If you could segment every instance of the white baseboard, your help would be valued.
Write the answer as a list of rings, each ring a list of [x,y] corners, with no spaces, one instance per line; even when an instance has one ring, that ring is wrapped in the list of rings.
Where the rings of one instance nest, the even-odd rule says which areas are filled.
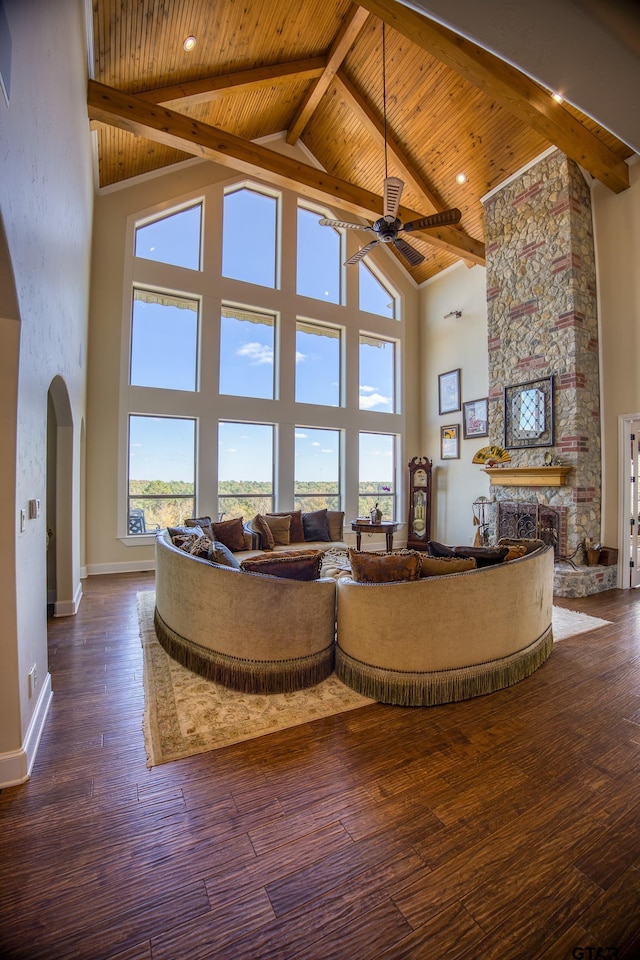
[[[30,778],[45,721],[49,710],[53,693],[51,685],[51,677],[48,672],[41,688],[40,695],[22,747],[18,750],[0,754],[0,789],[21,784],[25,782]]]
[[[88,576],[118,573],[146,572],[155,570],[155,559],[150,560],[97,564],[91,564],[86,567]]]
[[[87,578],[87,567],[85,566],[81,566],[80,569],[80,579],[82,580]]]
[[[54,604],[54,617],[59,617],[74,616],[78,611],[82,597],[82,585],[79,581],[73,601],[60,601],[56,600]]]

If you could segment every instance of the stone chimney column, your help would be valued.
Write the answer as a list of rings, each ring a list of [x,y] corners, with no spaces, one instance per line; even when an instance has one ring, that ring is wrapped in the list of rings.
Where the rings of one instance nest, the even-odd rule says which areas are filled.
[[[510,450],[513,466],[542,466],[547,452],[572,468],[563,487],[491,487],[497,499],[533,499],[559,508],[565,519],[566,541],[561,552],[571,555],[577,549],[576,562],[584,562],[581,545],[585,537],[598,541],[601,527],[601,469],[598,336],[594,247],[590,189],[579,167],[559,151],[554,151],[485,201],[487,276],[490,443],[505,445],[503,387],[553,376],[555,438],[553,447]]]

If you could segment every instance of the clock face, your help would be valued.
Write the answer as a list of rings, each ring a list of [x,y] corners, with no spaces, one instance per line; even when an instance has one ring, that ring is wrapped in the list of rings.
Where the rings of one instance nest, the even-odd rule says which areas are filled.
[[[417,469],[414,475],[414,486],[426,486],[427,479],[426,475],[426,471],[423,469]]]

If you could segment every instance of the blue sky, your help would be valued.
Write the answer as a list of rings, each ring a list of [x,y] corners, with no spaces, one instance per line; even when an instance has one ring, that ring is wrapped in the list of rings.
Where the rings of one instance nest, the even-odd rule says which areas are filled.
[[[198,327],[197,302],[186,297],[155,296],[139,290],[134,299],[132,336],[131,383],[186,391],[196,389]],[[243,189],[226,195],[223,222],[223,275],[272,288],[275,284],[277,199]],[[269,399],[274,396],[274,346],[277,341],[273,319],[256,309],[256,316],[221,316],[221,370],[219,388],[221,393]],[[164,418],[133,418],[130,437],[131,477],[135,479],[193,480],[193,425],[187,420]],[[307,319],[297,335],[295,361],[296,401],[337,407],[341,401],[340,340],[335,331]],[[307,297],[339,303],[342,249],[338,231],[317,224],[321,215],[300,208],[298,219],[299,254],[297,262],[297,292]],[[136,235],[136,255],[193,269],[200,269],[200,204],[138,228]],[[261,424],[221,424],[219,443],[219,475],[221,479],[271,480],[273,432]],[[361,410],[392,411],[394,407],[394,345],[367,337],[361,340],[359,357]],[[309,430],[300,427],[295,434],[296,477],[300,480],[332,480],[338,473],[339,443],[336,431]],[[391,480],[389,438],[364,439],[360,457],[361,480]],[[363,262],[359,264],[360,309],[393,317],[392,298]],[[247,246],[247,224],[252,242]]]

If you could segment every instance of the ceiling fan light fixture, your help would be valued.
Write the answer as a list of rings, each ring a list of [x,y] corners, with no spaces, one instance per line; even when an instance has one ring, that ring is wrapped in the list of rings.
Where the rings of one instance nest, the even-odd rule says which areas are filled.
[[[185,52],[189,52],[193,50],[197,43],[197,39],[194,35],[190,35],[185,38],[183,44],[183,48]]]

